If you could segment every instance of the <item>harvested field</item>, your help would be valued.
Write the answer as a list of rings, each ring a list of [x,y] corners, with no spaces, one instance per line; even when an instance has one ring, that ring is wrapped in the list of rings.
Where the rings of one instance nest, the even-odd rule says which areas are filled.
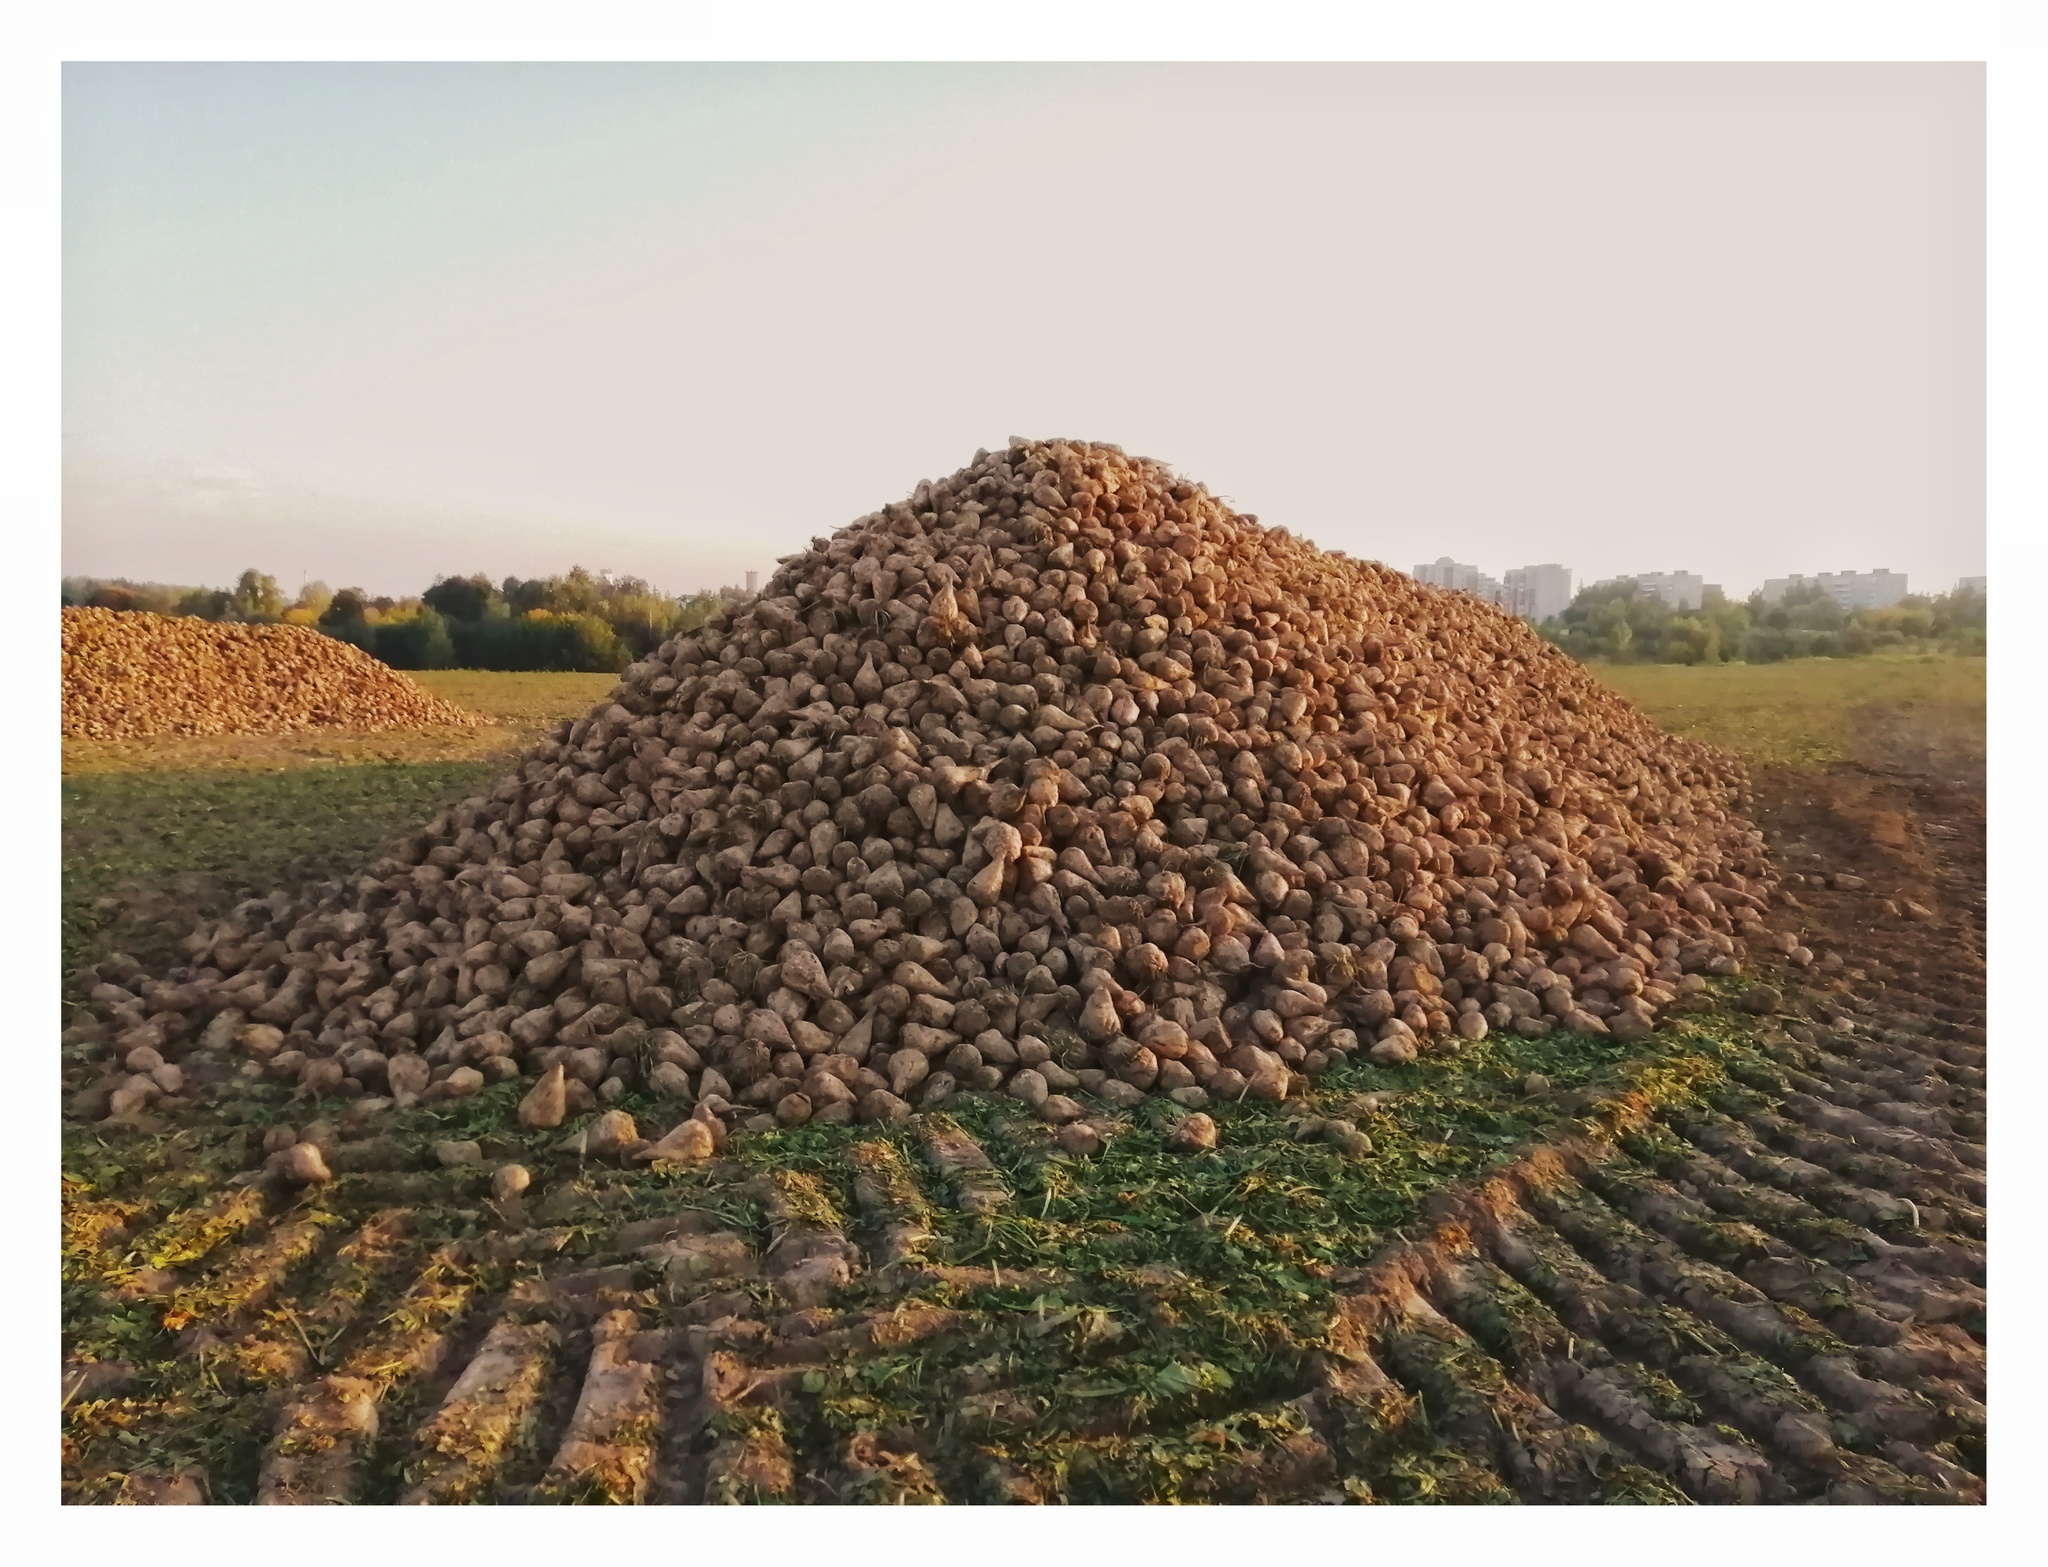
[[[646,1070],[552,1128],[516,1116],[530,1078],[400,1106],[322,1096],[227,1060],[205,1095],[185,1091],[66,1134],[66,1496],[73,1501],[1385,1501],[1970,1501],[1983,1490],[1982,784],[1968,762],[1872,739],[1919,729],[1910,718],[1860,729],[1855,760],[1820,769],[1758,769],[1755,813],[1786,876],[1769,925],[1809,944],[1810,967],[1778,968],[1771,941],[1664,1012],[1646,1036],[1501,1031],[1405,1062],[1343,1053],[1284,1099],[1213,1102],[1214,1151],[1187,1152],[1182,1107],[1155,1094],[1120,1103],[1077,1089],[1082,1117],[1057,1128],[1010,1094],[964,1093],[904,1120],[792,1126],[721,1117],[726,1145],[699,1164],[608,1157],[607,1111],[661,1129],[676,1112]],[[259,1178],[268,1150],[306,1146],[332,1179],[296,1187]],[[96,1080],[94,1044],[67,1046],[74,1092]]]
[[[64,815],[63,956],[68,968],[111,960],[119,950],[160,972],[181,960],[180,943],[198,919],[223,917],[238,903],[356,871],[387,841],[491,778],[502,763],[483,761],[235,769],[221,772],[96,773],[67,777],[61,786]]]
[[[1219,1106],[1220,1148],[1195,1160],[1167,1151],[1157,1107],[1091,1113],[1101,1153],[1069,1152],[1016,1103],[971,1100],[950,1116],[991,1166],[978,1176],[917,1123],[741,1134],[712,1166],[635,1171],[581,1158],[557,1134],[505,1128],[501,1105],[470,1100],[308,1127],[309,1105],[275,1084],[230,1089],[213,1113],[66,1134],[66,1495],[74,1501],[283,1498],[393,1500],[416,1483],[422,1439],[498,1323],[546,1325],[537,1382],[497,1382],[520,1402],[521,1442],[493,1448],[481,1494],[496,1500],[801,1500],[1954,1501],[1982,1495],[1982,813],[1968,773],[1921,776],[1861,767],[1760,776],[1761,817],[1782,855],[1806,841],[1868,885],[1792,888],[1822,961],[1763,1017],[1734,1006],[1754,976],[1715,981],[1725,998],[1642,1042],[1496,1035],[1465,1054],[1398,1068],[1346,1063],[1296,1106]],[[225,1186],[280,1121],[327,1143],[337,1180],[295,1196]],[[1362,1159],[1290,1125],[1319,1116],[1350,1120],[1374,1145]],[[517,1207],[492,1207],[489,1171],[515,1161],[533,1174]],[[328,1219],[315,1252],[265,1249],[310,1218]],[[1883,912],[1908,887],[1930,900],[1933,923]],[[1918,829],[1893,847],[1870,792]],[[435,1145],[473,1139],[482,1163],[443,1165]],[[618,1418],[575,1425],[586,1384]],[[196,1309],[208,1337],[180,1341],[164,1324]]]
[[[384,844],[486,783],[555,721],[584,711],[616,681],[600,675],[430,671],[415,676],[431,693],[481,716],[477,727],[180,737],[119,741],[65,739],[63,787],[63,963],[67,972],[126,954],[154,972],[171,967],[195,922],[225,916],[237,903],[350,873],[373,860]]]
[[[1671,732],[1742,754],[1753,767],[1802,769],[1836,765],[1885,752],[1895,762],[1902,746],[1911,747],[1914,766],[1925,775],[1984,752],[1986,659],[1924,654],[1837,659],[1809,658],[1762,665],[1594,665],[1594,673]]]
[[[240,625],[144,613],[68,607],[62,610],[64,736],[100,740],[245,733],[288,733],[320,729],[385,730],[427,726],[472,727],[478,717],[439,699],[360,650],[305,627]]]
[[[474,1100],[313,1127],[280,1088],[227,1095],[217,1118],[76,1139],[69,1159],[67,1493],[75,1500],[146,1500],[180,1478],[215,1502],[274,1500],[294,1455],[298,1500],[394,1501],[425,1484],[492,1501],[821,1501],[1941,1502],[1978,1499],[1983,1480],[1982,1044],[1968,905],[1944,916],[1941,978],[1874,979],[1897,937],[1862,934],[1862,894],[1814,894],[1811,912],[1844,932],[1840,988],[1789,988],[1779,1012],[1759,1019],[1733,1005],[1752,977],[1724,981],[1726,1002],[1627,1050],[1611,1041],[1500,1036],[1461,1056],[1394,1068],[1345,1063],[1297,1106],[1219,1106],[1220,1147],[1194,1159],[1169,1151],[1159,1103],[1089,1116],[1100,1153],[1063,1146],[1020,1105],[993,1098],[884,1128],[811,1127],[735,1138],[722,1161],[689,1169],[619,1170]],[[222,1206],[220,1183],[281,1120],[325,1145],[336,1181],[296,1197]],[[1299,1123],[1345,1118],[1372,1141],[1362,1158]],[[492,1198],[490,1170],[517,1161],[534,1179],[516,1204]],[[452,1473],[434,1455],[456,1419],[480,1435]],[[1967,901],[1968,848],[1939,868]],[[480,1162],[446,1164],[431,1149],[467,1139]],[[1887,860],[1866,851],[1853,862],[1876,882]]]

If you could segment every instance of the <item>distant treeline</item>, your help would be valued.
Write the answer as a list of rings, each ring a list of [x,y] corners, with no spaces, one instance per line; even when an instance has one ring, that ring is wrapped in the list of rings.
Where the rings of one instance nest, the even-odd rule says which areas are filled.
[[[1710,588],[1697,610],[1674,610],[1630,578],[1582,588],[1566,611],[1539,627],[1544,636],[1578,659],[1623,662],[1707,663],[1740,661],[1763,663],[1808,656],[1847,657],[1893,650],[1983,654],[1986,647],[1986,600],[1973,590],[1934,596],[1913,596],[1886,608],[1845,610],[1817,586],[1792,588],[1781,603],[1767,605],[1759,593],[1737,602]]]
[[[63,579],[63,603],[234,621],[306,625],[358,646],[395,668],[618,671],[671,636],[698,627],[724,602],[744,596],[737,586],[683,597],[664,595],[640,578],[591,572],[579,566],[562,576],[494,582],[483,574],[439,578],[419,596],[396,599],[311,583],[288,601],[272,577],[246,570],[232,589],[193,588],[87,578]],[[1803,656],[1853,656],[1889,650],[1986,651],[1986,607],[1983,595],[1964,590],[1934,597],[1914,596],[1887,608],[1845,611],[1816,586],[1795,587],[1780,604],[1766,606],[1759,593],[1737,602],[1710,588],[1697,610],[1674,610],[1631,578],[1584,587],[1566,610],[1539,630],[1575,658],[1624,662],[1770,662]]]
[[[616,672],[669,638],[702,624],[722,603],[743,595],[735,586],[683,597],[665,595],[640,578],[591,572],[579,566],[562,576],[494,582],[483,574],[439,578],[419,596],[393,599],[314,582],[288,600],[272,577],[246,570],[232,589],[195,588],[88,578],[64,578],[63,603],[249,623],[305,625],[359,647],[396,669],[450,668]]]

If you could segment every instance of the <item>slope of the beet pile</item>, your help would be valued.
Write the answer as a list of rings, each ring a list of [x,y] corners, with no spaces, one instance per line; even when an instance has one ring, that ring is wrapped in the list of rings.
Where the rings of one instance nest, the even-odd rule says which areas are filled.
[[[1770,873],[1754,830],[1729,812],[1742,784],[1730,762],[1664,735],[1507,615],[1263,528],[1157,465],[1100,446],[1013,446],[785,561],[762,597],[629,669],[611,702],[540,747],[509,777],[310,910],[249,907],[195,937],[193,971],[175,987],[95,1002],[113,1068],[190,1041],[321,1092],[447,1098],[516,1076],[543,1079],[533,1114],[561,1117],[646,1075],[708,1120],[889,1118],[967,1091],[1008,1091],[1056,1122],[1081,1114],[1075,1095],[1278,1098],[1353,1050],[1392,1064],[1505,1029],[1641,1036],[1662,1004],[1731,960],[1765,904]],[[100,1085],[127,1109],[167,1088],[146,1069]]]

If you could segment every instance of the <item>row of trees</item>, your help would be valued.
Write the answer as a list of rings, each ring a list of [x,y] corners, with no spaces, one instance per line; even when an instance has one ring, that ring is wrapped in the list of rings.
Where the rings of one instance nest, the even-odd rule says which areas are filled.
[[[64,579],[63,603],[248,623],[305,625],[355,645],[397,669],[452,668],[613,672],[651,651],[668,637],[701,624],[724,602],[742,595],[735,586],[682,597],[666,595],[638,577],[592,572],[578,566],[564,576],[494,581],[482,574],[440,578],[415,597],[394,598],[312,582],[289,600],[272,577],[246,570],[232,589],[206,589],[87,578]]]
[[[234,589],[197,588],[86,577],[66,577],[62,584],[62,601],[65,606],[88,606],[249,623],[279,623],[292,607],[285,599],[273,577],[252,571],[244,571]],[[333,597],[322,584],[311,585],[329,598]]]
[[[83,578],[64,579],[63,602],[220,620],[308,625],[360,647],[394,668],[613,671],[648,653],[668,637],[699,625],[741,589],[731,587],[684,597],[666,596],[638,577],[593,573],[579,566],[562,576],[494,581],[481,574],[440,578],[415,598],[374,597],[352,587],[335,592],[315,581],[288,601],[272,577],[246,570],[232,589],[189,588]],[[1779,605],[1765,605],[1759,593],[1737,602],[1710,588],[1697,610],[1674,610],[1631,578],[1584,587],[1567,609],[1539,629],[1575,658],[1640,662],[1769,662],[1804,656],[1851,656],[1893,649],[1985,651],[1986,600],[1974,591],[1913,598],[1883,609],[1845,611],[1817,587],[1794,588]]]
[[[1982,654],[1986,645],[1986,604],[1983,594],[1963,590],[1937,596],[1911,596],[1896,605],[1878,609],[1845,610],[1816,586],[1792,588],[1781,603],[1767,605],[1757,592],[1744,601],[1733,601],[1711,588],[1697,610],[1675,610],[1631,578],[1583,588],[1566,610],[1539,628],[1555,645],[1585,661],[1696,663],[1744,661],[1758,663],[1808,656],[1843,657],[1887,651],[1935,650]]]

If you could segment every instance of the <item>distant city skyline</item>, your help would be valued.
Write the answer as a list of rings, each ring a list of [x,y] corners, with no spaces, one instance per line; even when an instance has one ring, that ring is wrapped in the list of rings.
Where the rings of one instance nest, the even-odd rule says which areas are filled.
[[[1581,579],[1682,567],[1741,596],[1767,579],[1880,564],[1940,586],[1985,571],[1983,70],[1980,65],[960,66],[77,64],[64,70],[64,571],[223,585],[245,568],[399,595],[443,573],[542,576],[581,562],[684,591],[732,582],[1018,434],[1107,440],[1166,462],[1271,525],[1398,569],[1445,552],[1490,563],[1563,562]]]
[[[1909,576],[1881,567],[1792,574],[1764,581],[1742,593],[1683,569],[1579,574],[1559,563],[1506,568],[1497,575],[1476,564],[1441,555],[1437,560],[1409,567],[1406,573],[1424,582],[1489,598],[1512,592],[1518,578],[1534,573],[1548,573],[1548,585],[1568,598],[1583,589],[1630,581],[1655,594],[1674,608],[1698,608],[1707,592],[1719,592],[1731,600],[1741,600],[1760,592],[1767,602],[1780,602],[1790,587],[1814,587],[1842,601],[1846,607],[1880,607],[1909,596],[1936,596],[1955,591],[1985,591],[1985,574],[1965,575],[1948,584],[1909,586]]]
[[[1954,592],[1986,593],[1986,575],[1966,575],[1945,586],[1911,586],[1907,575],[1882,568],[1799,574],[1767,580],[1747,593],[1732,593],[1722,584],[1705,581],[1699,574],[1683,570],[1640,571],[1579,578],[1559,563],[1509,568],[1496,577],[1472,563],[1441,555],[1436,561],[1416,564],[1406,574],[1426,584],[1467,593],[1538,622],[1550,619],[1582,592],[1630,583],[1675,611],[1699,610],[1708,593],[1718,592],[1734,603],[1759,595],[1767,606],[1782,603],[1792,589],[1812,588],[1835,600],[1845,610],[1883,608],[1911,597],[1935,597]]]

